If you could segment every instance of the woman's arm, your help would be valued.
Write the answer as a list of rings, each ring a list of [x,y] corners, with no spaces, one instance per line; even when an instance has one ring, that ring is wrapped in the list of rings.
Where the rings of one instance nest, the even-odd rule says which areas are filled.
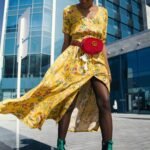
[[[71,40],[71,36],[68,34],[64,33],[64,40],[61,53],[70,45]]]
[[[111,75],[111,71],[109,66],[107,54],[107,49],[104,43],[104,47],[103,50],[106,64],[106,66],[108,70],[109,78],[111,82],[112,80]]]

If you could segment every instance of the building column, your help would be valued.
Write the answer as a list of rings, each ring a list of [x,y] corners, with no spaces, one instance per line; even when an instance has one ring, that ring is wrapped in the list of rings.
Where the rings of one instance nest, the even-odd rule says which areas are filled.
[[[5,40],[6,26],[7,18],[8,4],[9,0],[5,0],[4,7],[3,19],[2,28],[1,38],[0,51],[0,101],[2,98],[2,81],[3,71],[3,67],[4,53],[4,48]]]

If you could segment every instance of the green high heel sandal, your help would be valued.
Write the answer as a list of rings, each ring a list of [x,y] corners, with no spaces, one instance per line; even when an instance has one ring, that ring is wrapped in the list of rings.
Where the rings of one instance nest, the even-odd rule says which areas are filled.
[[[57,141],[57,150],[66,150],[65,147],[66,141],[62,139],[58,138]]]
[[[102,142],[102,150],[113,150],[113,146],[112,148],[113,144],[113,141],[111,140],[109,140],[105,142]]]

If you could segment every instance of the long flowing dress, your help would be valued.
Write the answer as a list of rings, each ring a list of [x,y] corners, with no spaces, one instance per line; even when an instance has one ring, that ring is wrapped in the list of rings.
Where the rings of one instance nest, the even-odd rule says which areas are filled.
[[[43,78],[39,84],[19,98],[13,99],[7,99],[1,102],[0,103],[0,113],[5,114],[9,113],[14,115],[29,127],[32,128],[38,128],[40,131],[44,122],[48,119],[53,119],[58,123],[69,107],[75,98],[78,93],[76,104],[72,114],[69,126],[68,131],[77,132],[91,132],[100,130],[99,123],[99,115],[95,97],[91,84],[90,79],[94,76],[102,82],[110,93],[110,82],[108,68],[106,64],[106,60],[103,51],[99,53],[92,56],[84,53],[78,46],[70,45],[63,52],[55,61],[45,74]],[[70,5],[64,8],[63,15],[63,25],[62,32],[68,34],[72,36],[72,40],[76,40],[80,41],[87,36],[96,37],[103,40],[104,45],[106,41],[106,37],[108,18],[108,13],[106,8],[99,6],[97,12],[93,18],[84,17],[75,4],[74,5]]]

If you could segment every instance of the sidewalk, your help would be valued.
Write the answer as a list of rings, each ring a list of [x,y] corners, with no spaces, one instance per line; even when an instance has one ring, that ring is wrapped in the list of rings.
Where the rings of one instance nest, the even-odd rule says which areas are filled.
[[[150,115],[134,114],[122,114],[112,113],[113,121],[113,133],[114,149],[112,150],[150,150]],[[20,123],[20,150],[56,150],[57,130],[57,126],[53,120],[47,120],[44,124],[41,131],[37,129],[31,129],[29,128],[21,122]],[[75,133],[69,132],[68,131],[66,140],[68,149],[66,150],[101,150],[101,133],[99,132],[77,132]],[[11,115],[0,115],[0,150],[15,150],[16,144],[15,132],[16,130],[16,117],[15,117]]]

